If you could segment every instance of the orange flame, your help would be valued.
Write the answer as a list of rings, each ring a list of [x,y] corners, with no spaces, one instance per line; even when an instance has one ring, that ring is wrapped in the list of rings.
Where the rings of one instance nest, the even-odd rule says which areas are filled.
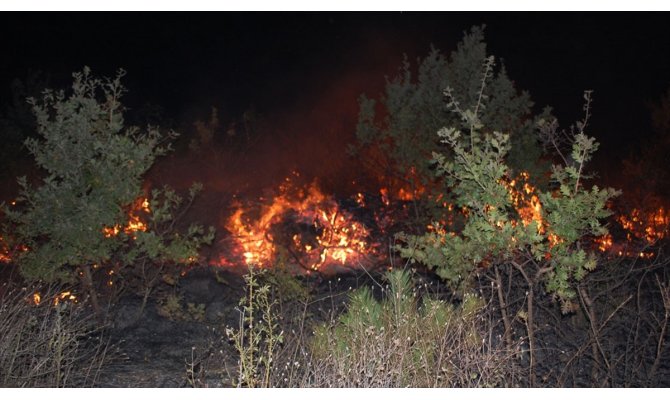
[[[279,188],[279,194],[270,201],[260,206],[260,210],[240,205],[228,219],[225,225],[234,237],[238,253],[247,265],[270,266],[277,256],[278,245],[296,254],[302,266],[316,271],[324,265],[333,264],[346,265],[369,251],[368,239],[369,231],[365,226],[354,220],[351,214],[341,209],[333,199],[323,194],[315,183],[304,189],[299,189],[294,186],[290,178],[286,178],[284,183]],[[282,230],[283,221],[289,221],[295,226]]]
[[[62,303],[68,302],[77,304],[78,300],[77,296],[70,291],[64,291],[54,296],[52,303],[54,307]],[[42,296],[38,291],[32,294],[30,301],[33,305],[38,306],[42,303]]]
[[[666,237],[670,223],[670,212],[663,207],[660,207],[650,212],[645,213],[636,208],[631,211],[630,215],[619,215],[616,219],[627,232],[627,240],[631,241],[635,238],[645,240],[647,243],[652,244]]]
[[[112,227],[103,227],[102,231],[104,236],[108,238],[110,237],[117,236],[121,231],[136,239],[136,236],[132,233],[140,231],[146,231],[147,227],[146,223],[142,221],[140,217],[137,213],[141,211],[147,214],[151,212],[150,205],[148,199],[144,197],[140,197],[134,202],[128,215],[128,221],[124,227],[120,226],[118,224]]]

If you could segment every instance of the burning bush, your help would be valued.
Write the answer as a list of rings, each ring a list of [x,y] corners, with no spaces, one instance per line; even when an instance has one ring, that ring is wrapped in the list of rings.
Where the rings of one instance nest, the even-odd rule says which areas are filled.
[[[451,152],[451,148],[445,146],[434,133],[444,126],[461,126],[461,116],[450,111],[446,105],[453,97],[459,100],[452,105],[464,110],[469,109],[473,110],[486,98],[485,107],[477,108],[477,115],[488,131],[508,132],[513,146],[508,157],[509,166],[517,172],[528,171],[533,179],[542,181],[549,166],[541,160],[542,152],[535,135],[535,127],[538,120],[550,118],[548,110],[537,116],[531,114],[532,102],[528,93],[518,91],[503,68],[498,71],[488,70],[486,86],[481,85],[481,77],[474,73],[487,59],[483,28],[474,27],[459,44],[457,50],[447,57],[435,49],[419,63],[417,76],[413,78],[410,63],[405,61],[398,75],[387,83],[385,96],[378,102],[363,95],[360,99],[360,109],[356,135],[359,142],[350,149],[363,160],[370,174],[381,179],[384,186],[389,185],[390,193],[405,199],[407,194],[431,191],[436,195],[442,194],[441,185],[435,183],[434,164],[431,157],[433,152]],[[449,86],[451,98],[442,91]],[[434,211],[429,210],[427,215],[434,217]]]
[[[588,121],[590,109],[590,92],[585,93],[585,119],[577,124],[577,133],[573,135],[557,132],[557,124],[537,120],[536,129],[548,139],[560,137],[569,139],[569,153],[561,146],[555,145],[557,156],[565,163],[553,166],[551,191],[540,192],[528,185],[518,185],[506,160],[510,147],[510,135],[502,133],[479,113],[487,109],[492,100],[485,95],[485,87],[491,82],[494,57],[485,58],[478,97],[473,102],[459,97],[450,87],[444,92],[449,99],[448,107],[460,118],[458,124],[440,129],[438,135],[451,151],[447,154],[433,153],[438,175],[445,177],[447,189],[454,197],[456,206],[468,209],[464,228],[459,232],[450,232],[439,226],[424,235],[400,235],[403,244],[398,247],[404,257],[426,264],[461,293],[467,293],[482,275],[490,278],[498,294],[507,343],[511,343],[511,322],[500,271],[508,271],[510,281],[516,272],[527,289],[524,310],[518,311],[527,331],[530,350],[530,384],[534,386],[534,295],[537,285],[544,284],[546,290],[560,301],[562,311],[567,313],[577,309],[577,291],[588,300],[586,289],[577,286],[585,275],[596,267],[597,257],[583,242],[586,238],[605,235],[607,231],[601,221],[610,214],[605,203],[618,193],[612,189],[585,188],[586,165],[599,144],[583,133]],[[592,312],[583,300],[586,313]]]
[[[46,173],[43,184],[35,188],[30,186],[25,178],[18,179],[22,190],[15,206],[3,207],[9,222],[9,235],[28,249],[18,254],[15,260],[23,276],[31,280],[70,281],[78,277],[91,293],[93,306],[98,309],[92,274],[96,268],[113,264],[123,266],[131,265],[141,256],[161,260],[167,259],[181,262],[197,256],[197,248],[212,237],[194,225],[183,236],[171,231],[151,231],[136,213],[149,209],[142,186],[142,177],[157,157],[166,153],[170,147],[164,143],[177,135],[173,132],[163,135],[155,127],[143,132],[136,128],[124,128],[123,109],[120,100],[125,90],[121,83],[124,71],[120,70],[114,80],[94,78],[87,67],[80,73],[75,73],[71,92],[45,90],[42,100],[29,99],[36,119],[40,139],[29,138],[26,143],[36,162]],[[160,205],[154,204],[153,220],[162,223],[173,218],[175,194],[168,190],[162,192],[167,200]],[[161,213],[155,212],[158,207],[167,208]],[[160,195],[155,192],[152,201]]]
[[[226,227],[233,237],[233,259],[242,261],[247,265],[263,267],[271,266],[280,252],[287,252],[291,260],[307,271],[318,271],[328,266],[337,265],[342,266],[351,265],[372,252],[368,228],[354,219],[353,215],[345,210],[330,196],[324,194],[315,183],[303,188],[298,187],[287,177],[279,188],[276,196],[262,201],[259,207],[240,203],[226,222]],[[231,265],[230,261],[222,259],[218,262],[223,265]]]

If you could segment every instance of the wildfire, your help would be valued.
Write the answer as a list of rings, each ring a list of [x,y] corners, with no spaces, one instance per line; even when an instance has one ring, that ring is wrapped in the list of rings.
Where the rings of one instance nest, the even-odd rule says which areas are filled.
[[[634,238],[645,240],[648,244],[652,244],[666,237],[670,222],[670,212],[663,207],[659,208],[648,213],[644,213],[636,208],[631,211],[630,215],[619,215],[616,219],[627,232],[627,240],[631,242]]]
[[[611,249],[613,245],[613,239],[610,233],[607,234],[596,238],[595,237],[594,241],[599,251],[604,253]]]
[[[538,233],[544,234],[546,230],[546,223],[542,216],[542,205],[536,193],[536,188],[528,182],[529,178],[529,173],[524,171],[520,173],[518,177],[508,182],[502,181],[502,183],[506,188],[509,194],[512,204],[521,218],[522,223],[526,226],[534,221],[538,224]],[[560,239],[554,235],[550,235],[550,241],[555,243]]]
[[[10,251],[9,247],[2,236],[0,236],[0,263],[7,263],[11,262],[12,257],[11,259]]]
[[[128,215],[128,220],[125,226],[116,225],[112,227],[104,227],[102,231],[105,237],[111,237],[116,236],[121,232],[123,232],[135,239],[134,232],[147,230],[147,225],[143,222],[138,214],[138,212],[150,213],[151,211],[149,202],[147,198],[141,197],[134,202]]]
[[[364,225],[354,220],[350,213],[340,208],[337,202],[330,197],[323,194],[314,182],[305,189],[296,188],[289,177],[278,189],[279,194],[259,207],[246,207],[240,204],[227,221],[225,225],[234,237],[237,250],[247,265],[270,266],[275,260],[280,251],[290,253],[303,267],[313,270],[319,270],[322,266],[332,264],[346,265],[370,251],[368,241],[369,231]],[[357,200],[364,201],[362,194]]]
[[[53,305],[56,306],[62,303],[66,302],[77,303],[79,298],[70,291],[64,291],[53,297]],[[34,292],[31,297],[31,302],[36,306],[40,305],[42,301],[42,295],[38,292]]]
[[[26,252],[29,250],[27,246],[20,244],[12,246],[7,242],[3,236],[0,236],[0,263],[4,263],[6,264],[11,263],[15,255],[19,252]]]

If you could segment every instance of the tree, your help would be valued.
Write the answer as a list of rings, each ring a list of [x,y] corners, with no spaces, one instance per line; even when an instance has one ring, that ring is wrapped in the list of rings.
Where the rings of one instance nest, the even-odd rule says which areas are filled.
[[[130,210],[145,193],[142,188],[142,176],[159,156],[169,151],[169,140],[177,136],[173,131],[163,136],[157,128],[149,127],[145,132],[134,127],[124,128],[123,107],[120,101],[125,89],[120,83],[125,71],[120,70],[114,79],[93,77],[86,66],[82,72],[73,73],[72,92],[45,90],[41,100],[29,99],[36,119],[38,138],[27,138],[26,146],[46,175],[41,185],[33,188],[24,177],[19,179],[21,190],[16,206],[4,207],[13,238],[27,248],[15,259],[23,276],[30,280],[71,281],[79,277],[90,294],[94,307],[99,310],[92,275],[95,269],[114,263],[129,267],[141,255],[148,255],[151,259],[185,261],[196,256],[198,247],[212,239],[213,231],[206,233],[202,227],[192,226],[185,235],[170,232],[160,235],[146,229],[118,229],[127,225]],[[168,198],[160,202],[160,191],[154,193],[155,209],[171,209],[170,191],[163,191]],[[164,211],[153,218],[166,218]]]
[[[580,282],[588,272],[596,268],[597,257],[588,245],[587,239],[606,234],[607,230],[601,221],[611,213],[605,208],[607,201],[619,193],[612,189],[586,188],[586,164],[598,147],[598,143],[584,133],[588,121],[591,97],[586,93],[585,118],[577,126],[572,135],[557,131],[556,121],[538,120],[536,127],[548,142],[559,144],[558,137],[567,139],[569,154],[559,145],[554,148],[563,163],[552,166],[550,190],[541,191],[523,182],[525,178],[514,173],[504,160],[510,149],[509,135],[487,125],[480,115],[482,104],[480,99],[469,108],[463,108],[453,89],[447,89],[448,107],[461,118],[462,124],[441,128],[436,134],[450,150],[453,158],[437,152],[432,154],[437,166],[436,173],[445,177],[446,187],[454,195],[455,205],[468,215],[461,232],[449,231],[436,222],[432,230],[422,235],[399,235],[402,244],[397,247],[403,256],[431,267],[458,292],[465,293],[473,289],[478,276],[489,276],[498,293],[506,340],[510,342],[511,321],[503,290],[501,272],[507,272],[510,278],[515,271],[526,286],[526,308],[520,314],[526,325],[530,350],[531,386],[534,382],[534,296],[540,284],[560,301],[563,313],[571,312],[578,306],[574,301]],[[483,63],[480,94],[489,81],[494,60],[492,56]]]
[[[434,47],[425,59],[419,60],[418,73],[415,79],[412,75],[410,63],[406,60],[395,78],[387,81],[385,93],[379,102],[362,95],[359,100],[360,109],[356,135],[359,142],[350,149],[353,153],[362,155],[369,173],[391,185],[391,191],[397,193],[400,188],[414,192],[420,188],[431,187],[442,190],[435,182],[434,163],[431,156],[433,152],[449,152],[450,148],[444,145],[434,133],[444,126],[461,127],[465,122],[460,115],[451,111],[446,105],[452,99],[458,99],[452,106],[462,110],[471,110],[476,112],[485,132],[507,132],[513,145],[511,152],[507,156],[510,167],[517,172],[528,171],[533,180],[542,180],[548,167],[541,159],[542,153],[534,131],[538,120],[550,118],[550,110],[546,109],[541,115],[534,116],[531,111],[533,104],[527,92],[519,92],[508,76],[504,66],[496,70],[493,64],[488,65],[485,77],[474,73],[488,60],[483,27],[474,27],[464,37],[454,52],[448,58]],[[488,83],[482,86],[483,78]]]

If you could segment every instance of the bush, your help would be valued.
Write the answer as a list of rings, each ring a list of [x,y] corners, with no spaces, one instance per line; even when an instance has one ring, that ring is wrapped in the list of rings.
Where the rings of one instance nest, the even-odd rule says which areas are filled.
[[[490,341],[490,330],[481,314],[485,304],[479,297],[467,295],[458,307],[428,296],[421,298],[412,284],[408,271],[397,270],[386,274],[387,297],[381,302],[374,299],[370,291],[365,287],[354,291],[347,311],[332,324],[319,326],[316,331],[312,347],[313,386],[322,387],[487,387],[512,385],[515,367],[510,352]]]
[[[491,78],[490,71],[495,60],[491,57],[484,61],[479,100],[469,108],[462,108],[461,104],[469,104],[455,97],[454,91],[447,88],[448,105],[464,124],[441,128],[437,134],[450,150],[449,154],[433,153],[437,175],[445,178],[447,190],[453,197],[455,206],[467,215],[463,229],[459,232],[452,232],[436,221],[431,231],[421,235],[399,235],[402,242],[397,248],[405,258],[420,262],[432,268],[459,293],[471,291],[481,276],[489,276],[498,292],[499,304],[505,326],[506,341],[511,342],[511,319],[503,291],[501,272],[516,273],[527,289],[524,309],[517,313],[527,330],[531,356],[531,374],[530,385],[534,385],[534,294],[538,285],[543,284],[545,291],[559,299],[563,313],[575,311],[579,306],[575,301],[580,282],[588,272],[596,268],[597,256],[586,240],[606,234],[607,230],[601,220],[611,214],[605,207],[607,202],[618,193],[612,189],[601,189],[596,186],[586,187],[586,165],[598,147],[598,142],[584,134],[590,111],[590,91],[585,94],[585,117],[570,134],[558,132],[556,121],[537,120],[537,129],[563,162],[552,167],[550,190],[542,191],[523,183],[524,174],[515,175],[505,159],[511,149],[509,135],[490,126],[481,118],[479,110],[485,109],[485,88]]]
[[[419,62],[417,77],[413,77],[410,63],[406,61],[395,78],[387,82],[385,94],[379,102],[362,95],[360,99],[360,110],[356,134],[358,143],[350,149],[365,161],[369,173],[374,177],[383,179],[383,185],[391,185],[391,191],[397,194],[399,189],[414,191],[427,187],[437,190],[436,196],[442,193],[440,186],[435,183],[433,152],[450,152],[434,133],[445,126],[462,127],[463,123],[461,116],[452,112],[446,105],[455,98],[459,101],[452,104],[463,110],[471,110],[477,113],[485,132],[508,132],[514,145],[508,159],[515,172],[528,171],[534,180],[542,180],[548,166],[541,160],[542,150],[534,133],[537,121],[550,118],[550,109],[535,117],[531,112],[532,102],[528,93],[518,91],[508,76],[504,67],[496,71],[493,64],[489,64],[484,78],[488,84],[482,85],[482,75],[472,73],[489,61],[484,40],[484,28],[474,27],[464,37],[458,48],[447,57],[434,48],[427,57]]]
[[[0,336],[0,387],[72,387],[93,386],[103,365],[108,361],[108,346],[101,333],[84,309],[83,305],[62,300],[65,288],[54,286],[47,287],[31,286],[22,289],[5,283],[0,300]],[[40,297],[39,305],[34,297],[37,292]]]
[[[144,132],[135,127],[124,128],[123,107],[120,101],[125,89],[120,83],[125,71],[120,70],[114,80],[94,78],[87,67],[81,73],[75,73],[71,92],[45,90],[41,101],[29,99],[36,119],[39,139],[29,138],[25,143],[37,163],[46,173],[42,186],[30,187],[25,178],[18,179],[22,188],[16,207],[3,207],[9,221],[9,236],[28,248],[15,259],[23,276],[31,280],[70,282],[79,277],[91,293],[94,307],[98,309],[92,275],[95,270],[106,265],[130,266],[142,255],[154,260],[181,262],[196,258],[198,246],[212,240],[213,232],[205,233],[203,227],[193,226],[184,234],[143,230],[119,229],[127,224],[129,212],[143,195],[142,178],[156,158],[170,150],[167,141],[177,136],[173,131],[163,136],[157,128],[150,127]],[[171,190],[153,192],[154,221],[162,223],[171,218],[178,198]]]

